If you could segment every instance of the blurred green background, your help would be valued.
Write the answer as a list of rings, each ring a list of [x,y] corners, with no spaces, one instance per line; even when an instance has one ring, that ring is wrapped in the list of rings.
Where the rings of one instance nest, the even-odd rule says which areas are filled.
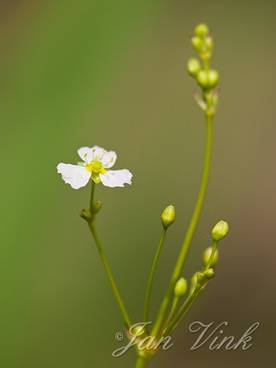
[[[200,267],[201,253],[208,244],[210,227],[221,218],[227,219],[231,226],[231,234],[223,244],[217,277],[191,311],[174,337],[175,345],[169,352],[160,354],[152,363],[151,367],[244,367],[275,367],[273,356],[276,300],[275,295],[275,215],[276,211],[275,126],[275,19],[276,1],[255,1],[113,0],[45,1],[18,0],[0,2],[1,204],[1,247],[0,366],[8,368],[51,368],[132,367],[134,358],[132,353],[117,360],[111,357],[111,352],[120,345],[114,338],[115,333],[122,330],[122,325],[86,225],[78,216],[79,210],[88,204],[89,189],[75,191],[63,183],[56,173],[57,162],[77,162],[76,150],[79,146],[96,144],[119,153],[117,168],[128,168],[135,174],[133,186],[123,189],[99,188],[97,196],[105,205],[97,221],[116,278],[133,320],[140,321],[145,285],[150,264],[160,233],[160,212],[168,203],[175,203],[177,210],[177,220],[170,233],[158,272],[153,309],[157,307],[165,288],[197,195],[203,158],[204,128],[201,114],[192,97],[198,88],[185,72],[186,61],[193,53],[189,41],[194,25],[202,21],[209,23],[216,42],[214,64],[221,72],[221,95],[219,111],[215,123],[213,165],[203,214],[184,273],[187,277]],[[189,323],[196,320],[207,322],[229,321],[230,325],[226,333],[240,336],[254,321],[260,321],[261,326],[254,336],[254,346],[246,352],[211,352],[205,347],[195,352],[189,350],[196,337],[188,332]]]

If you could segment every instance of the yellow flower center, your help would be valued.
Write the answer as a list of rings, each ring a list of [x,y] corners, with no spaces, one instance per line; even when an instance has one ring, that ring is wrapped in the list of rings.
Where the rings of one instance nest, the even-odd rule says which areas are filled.
[[[96,160],[92,160],[91,162],[85,165],[86,170],[90,172],[92,175],[92,173],[97,174],[102,174],[106,172],[106,171],[103,167],[101,162]]]

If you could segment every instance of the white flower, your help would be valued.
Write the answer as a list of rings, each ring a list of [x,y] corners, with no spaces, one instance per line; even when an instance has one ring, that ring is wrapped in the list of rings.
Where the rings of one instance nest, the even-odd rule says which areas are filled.
[[[116,170],[108,170],[116,163],[117,156],[114,151],[107,151],[100,147],[95,146],[91,148],[87,147],[83,147],[78,150],[78,155],[84,161],[76,165],[61,163],[57,164],[57,172],[61,174],[64,182],[70,184],[71,188],[78,189],[85,186],[89,182],[90,178],[97,184],[101,182],[104,185],[108,187],[124,187],[125,183],[130,185],[133,175],[128,169]]]

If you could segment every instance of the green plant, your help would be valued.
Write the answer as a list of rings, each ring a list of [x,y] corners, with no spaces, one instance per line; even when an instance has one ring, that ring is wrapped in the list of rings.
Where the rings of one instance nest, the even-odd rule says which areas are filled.
[[[190,283],[182,276],[183,268],[201,212],[208,181],[211,159],[213,123],[218,101],[218,95],[216,90],[219,80],[219,73],[209,67],[213,51],[213,40],[210,35],[208,27],[204,24],[200,24],[195,28],[194,35],[191,40],[198,57],[189,60],[187,66],[188,72],[197,82],[201,90],[201,95],[196,95],[196,101],[204,114],[206,130],[205,155],[203,172],[201,184],[194,210],[171,276],[168,287],[151,329],[146,324],[142,327],[133,326],[122,298],[113,276],[101,241],[97,232],[96,225],[97,215],[101,208],[101,202],[94,200],[95,188],[100,183],[109,187],[122,187],[126,184],[131,184],[132,174],[127,170],[110,170],[117,158],[116,152],[106,151],[100,147],[83,147],[77,151],[83,162],[77,165],[60,163],[57,168],[64,181],[70,184],[74,189],[78,189],[91,182],[91,195],[89,208],[81,211],[81,216],[87,223],[98,250],[102,264],[107,276],[130,339],[136,342],[136,349],[137,355],[136,368],[142,368],[159,350],[161,340],[172,333],[197,299],[208,283],[215,275],[214,269],[218,260],[218,244],[227,234],[229,230],[227,222],[220,220],[211,231],[211,246],[206,249],[203,255],[203,261],[202,268],[193,275]],[[176,214],[174,206],[170,205],[164,209],[161,215],[162,228],[160,240],[153,260],[146,289],[143,316],[143,322],[149,321],[149,312],[153,283],[160,256],[168,230],[174,222]]]

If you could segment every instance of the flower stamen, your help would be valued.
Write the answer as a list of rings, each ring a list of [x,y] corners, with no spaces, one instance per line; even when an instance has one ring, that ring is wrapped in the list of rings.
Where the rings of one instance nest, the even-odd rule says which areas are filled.
[[[103,168],[103,166],[101,162],[96,160],[92,160],[91,162],[85,165],[86,170],[92,174],[92,173],[97,174],[103,174],[107,171]]]

